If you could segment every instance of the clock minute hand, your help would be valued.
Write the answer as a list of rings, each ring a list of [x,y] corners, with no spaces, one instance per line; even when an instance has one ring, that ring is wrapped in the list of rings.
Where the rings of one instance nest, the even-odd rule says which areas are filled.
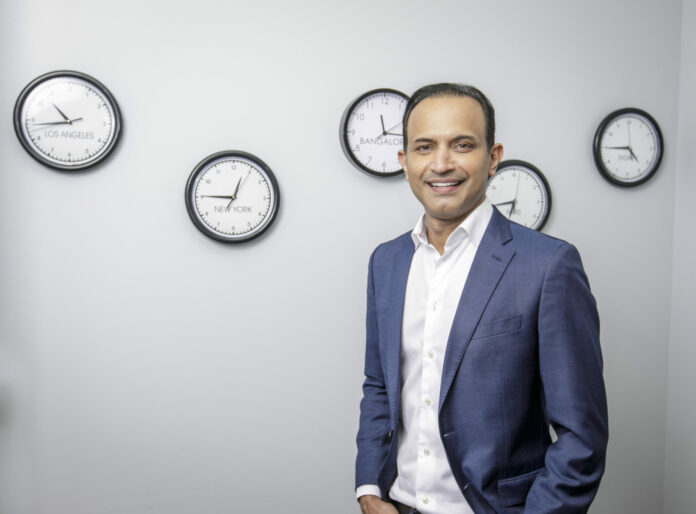
[[[59,125],[66,124],[71,124],[74,122],[79,121],[84,119],[81,117],[70,120],[70,119],[62,121],[52,122],[50,122],[34,123],[33,126]]]

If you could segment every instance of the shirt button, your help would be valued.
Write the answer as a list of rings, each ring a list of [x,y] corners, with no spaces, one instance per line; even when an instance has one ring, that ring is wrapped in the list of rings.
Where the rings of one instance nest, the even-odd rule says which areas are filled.
[[[428,398],[427,397],[424,401],[425,405],[427,406],[431,406],[432,403],[430,399]]]
[[[429,448],[425,448],[423,451],[423,453],[425,456],[429,456],[430,454],[430,450]]]
[[[433,311],[437,310],[437,301],[434,301],[433,304],[432,309],[433,307]]]
[[[427,497],[425,497],[422,499],[422,503],[424,504],[428,504],[430,501],[431,500]]]
[[[434,359],[434,352],[431,350],[430,349],[427,353],[428,357],[432,359],[433,357]]]

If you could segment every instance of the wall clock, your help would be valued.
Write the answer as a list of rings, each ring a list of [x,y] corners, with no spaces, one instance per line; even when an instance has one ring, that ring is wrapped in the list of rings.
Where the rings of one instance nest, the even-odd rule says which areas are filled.
[[[536,230],[541,230],[547,221],[551,208],[551,193],[546,179],[540,170],[528,162],[517,160],[508,160],[499,164],[497,171],[488,181],[486,195],[492,203],[506,217],[512,221]]]
[[[372,175],[383,177],[403,174],[396,152],[403,146],[402,120],[408,97],[399,91],[383,88],[369,91],[361,95],[350,104],[343,115],[340,127],[340,138],[343,151],[351,162],[359,169]]]
[[[14,127],[19,141],[32,157],[43,164],[59,170],[80,170],[91,167],[105,159],[114,149],[119,139],[122,124],[120,111],[114,97],[103,84],[86,74],[73,71],[54,71],[36,78],[23,89],[16,102],[14,112]]]
[[[595,163],[599,171],[605,179],[614,184],[625,187],[637,186],[647,181],[657,172],[663,155],[664,145],[660,129],[654,118],[644,111],[634,108],[625,108],[613,112],[606,116],[598,127],[594,138],[593,151]]]
[[[206,157],[194,168],[187,182],[185,196],[188,213],[195,226],[206,235],[218,241],[229,243],[239,243],[248,241],[257,237],[270,227],[276,215],[280,200],[279,188],[275,177],[270,168],[256,156],[242,151],[223,151]]]

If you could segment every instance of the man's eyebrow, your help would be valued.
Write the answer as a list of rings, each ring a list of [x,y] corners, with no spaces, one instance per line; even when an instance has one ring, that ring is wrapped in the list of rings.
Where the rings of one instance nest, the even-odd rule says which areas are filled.
[[[452,139],[453,142],[463,141],[467,141],[476,142],[478,141],[476,137],[472,135],[465,134],[461,134]]]
[[[460,134],[451,139],[450,142],[458,142],[465,141],[474,143],[478,143],[478,139],[474,135],[466,134]],[[436,139],[423,136],[415,138],[412,142],[412,144],[427,143],[433,144]]]

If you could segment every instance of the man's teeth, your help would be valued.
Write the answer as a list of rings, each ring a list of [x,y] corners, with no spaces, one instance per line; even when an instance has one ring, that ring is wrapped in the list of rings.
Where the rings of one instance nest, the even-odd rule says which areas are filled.
[[[448,187],[455,186],[459,184],[460,183],[456,181],[454,182],[448,182],[432,183],[431,185],[434,187]]]

